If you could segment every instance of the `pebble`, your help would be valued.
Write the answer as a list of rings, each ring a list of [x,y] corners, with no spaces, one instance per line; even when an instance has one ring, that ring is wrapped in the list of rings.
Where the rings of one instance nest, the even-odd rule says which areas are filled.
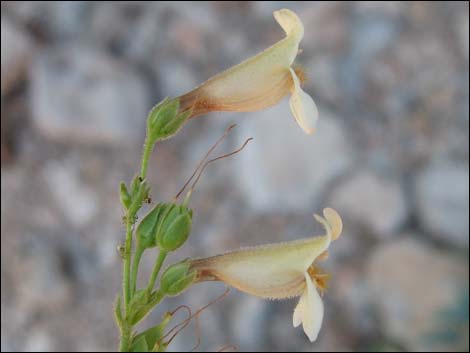
[[[282,211],[311,209],[320,199],[328,184],[335,178],[343,174],[353,162],[353,147],[348,141],[348,137],[341,121],[320,107],[320,116],[316,133],[312,135],[306,135],[295,122],[288,108],[286,100],[283,103],[264,111],[248,114],[244,117],[240,117],[240,136],[246,137],[253,136],[254,140],[237,158],[237,178],[240,182],[240,186],[249,204],[253,209],[264,212],[278,210]]]
[[[457,336],[452,342],[446,343],[442,341],[430,338],[433,333],[451,329],[443,313],[455,310],[466,310],[457,306],[466,290],[468,303],[469,270],[468,263],[453,256],[439,249],[432,248],[418,240],[416,236],[405,238],[378,246],[373,253],[368,264],[367,277],[370,286],[374,304],[377,310],[384,334],[404,346],[406,350],[417,351],[440,350],[447,351],[456,349],[459,339],[464,339],[465,334],[454,331]],[[465,322],[460,323],[464,328]]]
[[[396,180],[380,177],[372,172],[365,170],[351,176],[345,177],[343,182],[334,189],[330,198],[329,205],[337,210],[344,218],[348,219],[357,226],[366,228],[379,238],[382,238],[393,234],[404,222],[407,216],[407,207],[405,197],[402,189],[400,183]]]
[[[420,224],[426,231],[437,239],[458,247],[464,247],[468,248],[469,244],[469,171],[468,166],[462,165],[448,161],[436,161],[423,169],[416,177],[415,183],[417,211]]]
[[[44,51],[34,64],[32,69],[31,108],[33,124],[41,134],[53,141],[86,145],[107,145],[120,146],[140,143],[145,130],[145,121],[149,109],[147,95],[144,82],[131,68],[100,51],[87,46],[73,45]]]

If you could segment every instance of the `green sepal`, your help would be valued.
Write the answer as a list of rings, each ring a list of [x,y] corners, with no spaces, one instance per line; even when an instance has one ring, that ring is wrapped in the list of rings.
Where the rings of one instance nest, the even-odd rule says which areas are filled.
[[[130,189],[130,193],[131,195],[135,195],[138,191],[139,186],[142,181],[142,178],[139,176],[141,175],[136,174],[132,180],[131,182]]]
[[[161,102],[153,107],[148,116],[147,121],[147,144],[152,145],[157,141],[167,139],[176,134],[190,116],[190,111],[178,113],[180,108],[179,99],[172,99],[166,98]]]
[[[157,204],[148,214],[144,216],[144,217],[137,227],[136,232],[137,246],[144,249],[151,248],[155,247],[157,245],[156,238],[156,234],[159,221],[160,223],[162,213],[165,212],[165,207],[162,207],[162,204]]]
[[[115,302],[114,309],[114,314],[116,322],[119,328],[122,328],[123,319],[122,316],[121,299],[122,298],[118,295]]]
[[[128,209],[132,201],[131,195],[130,195],[128,191],[125,183],[121,181],[120,186],[120,199],[121,203],[126,210]]]
[[[165,343],[161,342],[163,335],[165,329],[169,323],[172,317],[172,313],[166,312],[164,315],[161,323],[155,326],[150,328],[134,337],[132,342],[136,342],[144,338],[148,348],[151,351],[159,351]]]
[[[190,270],[190,263],[188,260],[184,260],[184,261],[170,266],[165,270],[161,277],[160,284],[160,291],[168,296],[175,296],[180,294],[189,288],[194,282],[196,278],[196,272]]]
[[[133,340],[133,342],[130,349],[130,352],[149,352],[149,348],[145,338],[146,337],[142,336],[137,339]]]
[[[138,290],[132,299],[130,303],[130,316],[128,320],[130,324],[134,326],[142,320],[154,307],[158,303],[161,298],[161,296],[158,292],[154,292],[149,295],[145,289],[141,290]],[[140,299],[133,299],[138,296]]]
[[[129,312],[132,316],[132,314],[137,312],[147,305],[149,301],[149,295],[148,293],[145,289],[141,289],[136,291],[129,303]]]
[[[159,139],[167,139],[173,136],[181,129],[184,124],[188,119],[191,113],[190,111],[186,111],[188,112],[183,112],[177,115],[164,126],[161,128],[160,135]]]
[[[136,185],[133,185],[132,202],[129,207],[128,210],[128,215],[131,217],[135,217],[136,214],[141,207],[142,207],[144,200],[148,198],[149,194],[150,188],[147,184],[146,180],[141,180],[143,181],[139,181]],[[139,176],[138,178],[137,176],[138,180],[140,180]],[[132,184],[136,184],[134,182],[134,180]]]

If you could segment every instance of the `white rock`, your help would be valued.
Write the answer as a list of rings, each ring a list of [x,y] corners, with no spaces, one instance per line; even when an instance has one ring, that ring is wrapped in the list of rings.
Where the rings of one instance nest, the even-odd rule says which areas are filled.
[[[68,165],[57,162],[50,162],[44,166],[43,175],[56,202],[61,211],[72,224],[77,227],[81,227],[87,224],[92,220],[96,213],[98,208],[98,201],[96,196],[91,189],[82,183],[78,176],[78,170],[71,164]]]
[[[101,52],[84,46],[72,46],[44,52],[33,65],[31,95],[31,110],[33,121],[38,130],[50,139],[68,143],[124,145],[134,143],[144,135],[145,121],[149,108],[144,83],[129,67],[115,60]]]
[[[295,122],[285,101],[270,109],[254,113],[247,114],[240,122],[239,136],[245,138],[253,135],[254,141],[241,153],[236,157],[237,165],[236,171],[238,179],[245,197],[253,208],[260,211],[287,210],[300,210],[311,207],[319,198],[328,183],[334,178],[342,174],[352,162],[352,150],[340,121],[321,109],[316,134],[307,136]]]
[[[423,227],[431,234],[437,238],[457,246],[463,246],[468,247],[469,243],[469,168],[448,162],[435,162],[422,171],[417,177],[416,182],[416,189],[417,207],[419,219]]]
[[[329,204],[340,212],[343,217],[347,218],[358,225],[366,227],[379,237],[393,233],[404,221],[406,217],[406,204],[403,192],[398,181],[384,179],[368,171],[363,171],[345,179],[344,182],[335,188],[331,196]]]
[[[383,326],[383,331],[388,337],[405,346],[407,350],[416,351],[423,351],[444,349],[444,351],[453,348],[425,338],[434,332],[447,328],[445,319],[440,314],[444,311],[454,308],[466,287],[468,292],[468,262],[460,261],[450,255],[434,249],[411,238],[406,238],[395,242],[379,246],[372,255],[368,264],[368,278],[374,302],[378,310],[379,320]]]

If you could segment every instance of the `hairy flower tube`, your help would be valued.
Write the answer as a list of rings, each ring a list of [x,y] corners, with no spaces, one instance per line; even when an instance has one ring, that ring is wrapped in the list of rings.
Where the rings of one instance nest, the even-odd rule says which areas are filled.
[[[297,328],[302,322],[304,331],[312,343],[317,338],[323,318],[323,305],[320,295],[326,288],[329,275],[318,268],[314,261],[325,256],[330,243],[338,237],[342,230],[342,222],[338,213],[329,207],[323,210],[323,216],[313,215],[325,227],[326,235],[282,243],[240,249],[221,255],[191,261],[190,270],[196,272],[195,282],[210,281],[222,281],[229,285],[249,294],[270,299],[282,299],[300,296],[300,299],[294,311],[293,318],[293,325]]]
[[[179,97],[180,105],[180,111],[190,111],[190,118],[213,111],[233,111],[244,112],[261,110],[274,105],[290,93],[290,106],[292,113],[300,127],[307,133],[311,134],[315,131],[315,127],[318,116],[318,110],[312,98],[301,89],[301,84],[305,77],[304,72],[300,69],[293,69],[292,65],[299,51],[299,44],[304,34],[304,27],[298,16],[292,10],[283,9],[273,12],[276,20],[286,33],[286,37],[257,55],[211,78],[193,90]]]

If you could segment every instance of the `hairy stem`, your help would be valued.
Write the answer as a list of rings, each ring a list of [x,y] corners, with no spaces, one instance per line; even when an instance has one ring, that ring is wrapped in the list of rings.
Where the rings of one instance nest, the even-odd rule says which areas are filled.
[[[142,179],[145,179],[146,177],[148,166],[148,162],[154,146],[154,143],[150,143],[150,142],[147,137],[145,142],[143,151],[141,167],[141,171],[140,175]]]
[[[129,287],[130,281],[130,268],[131,262],[132,240],[132,224],[129,215],[126,221],[126,232],[125,251],[124,255],[123,276],[123,294],[125,305],[125,314],[128,315],[128,305],[130,301],[131,297],[130,286]]]
[[[122,328],[121,329],[121,333],[119,351],[122,352],[127,352],[130,350],[131,336],[132,328],[126,323],[124,323]]]
[[[123,295],[125,307],[125,313],[121,328],[120,346],[119,349],[121,351],[129,351],[131,336],[132,328],[127,322],[127,318],[129,315],[129,304],[131,296],[129,283],[130,269],[131,260],[132,240],[132,223],[128,214],[126,221],[126,236],[124,257],[123,272]]]

